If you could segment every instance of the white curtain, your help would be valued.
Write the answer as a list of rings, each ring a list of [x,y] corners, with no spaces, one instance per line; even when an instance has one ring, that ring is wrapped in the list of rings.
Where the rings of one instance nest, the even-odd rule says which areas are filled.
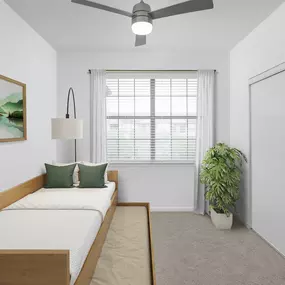
[[[196,168],[195,195],[195,212],[204,215],[208,210],[208,206],[205,200],[205,187],[200,182],[200,178],[199,174],[202,161],[207,150],[213,146],[214,142],[214,106],[215,84],[215,71],[211,70],[202,70],[198,72],[198,100],[197,104],[198,108],[197,119],[197,135],[196,158]]]
[[[106,151],[107,151],[106,142],[107,135],[106,126],[106,94],[107,90],[106,83],[106,74],[105,70],[91,70],[91,75],[90,88],[91,92],[90,97],[90,162],[97,163],[106,162],[107,158]]]

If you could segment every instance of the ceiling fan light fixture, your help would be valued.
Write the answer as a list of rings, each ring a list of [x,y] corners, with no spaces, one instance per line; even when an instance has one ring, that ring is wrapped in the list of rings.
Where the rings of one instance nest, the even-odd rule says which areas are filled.
[[[132,24],[132,30],[134,34],[139,35],[147,35],[151,33],[153,28],[153,27],[152,23],[145,21],[139,21],[141,22],[136,22]]]
[[[158,10],[152,11],[150,5],[146,4],[144,0],[140,0],[140,2],[134,5],[132,13],[130,12],[99,3],[95,2],[97,0],[71,0],[72,3],[74,3],[90,7],[125,16],[132,19],[132,30],[134,34],[136,34],[135,46],[142,46],[146,44],[146,36],[152,32],[153,26],[153,20],[155,20],[172,16],[206,10],[213,9],[214,5],[213,0],[181,0],[184,2],[179,1],[179,3],[168,6]]]
[[[149,12],[150,14],[151,10],[150,6],[142,1],[140,2],[134,6],[133,10],[132,23],[132,30],[134,34],[141,36],[145,36],[151,33],[153,28],[151,15],[150,17]]]

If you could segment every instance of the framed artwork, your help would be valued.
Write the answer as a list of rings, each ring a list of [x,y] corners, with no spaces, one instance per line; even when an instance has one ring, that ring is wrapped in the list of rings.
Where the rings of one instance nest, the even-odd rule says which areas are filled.
[[[4,76],[0,75],[0,142],[9,142],[27,140],[26,121],[26,85],[22,83]]]

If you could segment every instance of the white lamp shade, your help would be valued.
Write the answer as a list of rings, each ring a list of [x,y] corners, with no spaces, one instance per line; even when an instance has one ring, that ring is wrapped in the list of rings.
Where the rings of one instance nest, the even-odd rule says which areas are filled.
[[[79,119],[75,119],[69,118],[70,119],[62,118],[53,118],[52,121],[52,139],[82,139],[83,137],[83,121]]]

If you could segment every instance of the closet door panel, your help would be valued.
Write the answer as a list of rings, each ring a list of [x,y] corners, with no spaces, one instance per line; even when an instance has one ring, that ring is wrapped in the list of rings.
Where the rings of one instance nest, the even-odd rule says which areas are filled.
[[[285,72],[283,72],[251,85],[251,155],[252,211],[252,226],[254,230],[264,238],[278,250],[285,255]]]

